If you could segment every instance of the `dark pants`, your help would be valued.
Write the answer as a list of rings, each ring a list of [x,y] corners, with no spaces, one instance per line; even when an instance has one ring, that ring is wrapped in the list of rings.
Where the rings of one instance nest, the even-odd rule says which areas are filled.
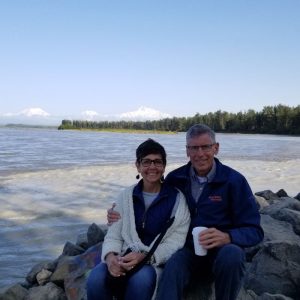
[[[126,300],[136,299],[143,300],[150,300],[154,292],[156,284],[156,273],[154,268],[149,265],[145,265],[138,271],[131,276],[128,280],[124,296],[123,298]],[[113,299],[112,291],[108,286],[106,282],[107,271],[107,266],[105,263],[101,263],[94,268],[91,272],[87,281],[87,300],[109,300]]]
[[[168,299],[177,300],[181,300],[185,289],[193,277],[193,282],[211,279],[215,281],[215,292],[216,300],[233,300],[237,298],[241,286],[245,271],[245,255],[243,250],[239,247],[231,243],[220,248],[209,250],[207,256],[196,256],[192,250],[185,247],[179,250],[170,258],[166,264],[158,287],[157,300],[164,300]]]

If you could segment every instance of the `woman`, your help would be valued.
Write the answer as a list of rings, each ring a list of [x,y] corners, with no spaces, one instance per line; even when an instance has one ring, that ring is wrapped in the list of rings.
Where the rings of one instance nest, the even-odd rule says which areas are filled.
[[[142,179],[135,185],[124,190],[116,202],[115,210],[120,213],[121,219],[110,226],[104,241],[102,249],[102,262],[92,270],[87,282],[87,292],[88,300],[112,299],[116,295],[108,281],[109,276],[118,277],[123,276],[136,265],[144,259],[156,239],[171,216],[175,216],[174,222],[168,229],[148,263],[128,278],[126,282],[126,286],[122,296],[126,300],[136,299],[143,300],[148,300],[154,297],[157,283],[162,266],[173,253],[184,245],[190,221],[189,211],[182,193],[176,189],[166,184],[162,180],[166,165],[166,153],[164,148],[154,140],[148,139],[136,148],[136,168]],[[131,252],[122,256],[125,251],[130,248]]]

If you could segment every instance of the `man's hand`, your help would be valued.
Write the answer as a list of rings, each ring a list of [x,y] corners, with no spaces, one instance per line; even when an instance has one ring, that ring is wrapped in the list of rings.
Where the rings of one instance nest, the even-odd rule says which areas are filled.
[[[220,247],[231,242],[229,234],[221,231],[215,228],[209,228],[207,229],[202,231],[199,235],[199,242],[203,247],[205,249],[211,249],[215,247]]]
[[[107,210],[107,221],[108,221],[107,225],[109,226],[113,223],[118,221],[121,217],[119,213],[115,211],[114,212],[114,208],[116,205],[117,204],[113,203],[111,208]]]

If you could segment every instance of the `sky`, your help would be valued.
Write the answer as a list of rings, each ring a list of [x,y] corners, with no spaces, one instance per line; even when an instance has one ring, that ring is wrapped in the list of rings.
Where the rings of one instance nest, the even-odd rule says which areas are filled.
[[[220,110],[230,112],[246,111],[250,108],[260,112],[264,106],[283,104],[294,107],[300,104],[300,0],[294,0],[181,0],[127,0],[0,0],[0,117],[17,114],[29,108],[40,108],[50,116],[77,116],[86,111],[100,115],[114,115],[135,111],[142,107],[147,107],[172,116],[193,116],[197,113],[203,114]]]

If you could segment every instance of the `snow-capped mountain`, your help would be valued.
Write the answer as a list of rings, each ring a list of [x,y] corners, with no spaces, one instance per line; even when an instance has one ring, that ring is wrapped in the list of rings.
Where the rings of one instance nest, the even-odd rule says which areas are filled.
[[[51,115],[42,109],[40,108],[27,108],[29,109],[25,109],[20,112],[19,115],[22,115],[28,117],[47,117]]]
[[[81,118],[83,118],[85,120],[89,121],[93,121],[98,119],[99,115],[96,111],[88,110],[84,111],[81,114]]]
[[[61,120],[61,117],[58,117],[52,116],[47,112],[44,110],[40,108],[34,107],[36,108],[27,108],[19,112],[15,113],[7,113],[0,115],[0,123],[1,125],[6,124],[15,124],[36,125],[51,125],[55,126],[60,124]]]
[[[117,121],[121,120],[130,121],[137,121],[156,120],[171,117],[170,115],[148,107],[142,106],[135,111],[128,112],[116,115],[101,115],[97,112],[93,110],[86,110],[81,112],[80,114],[71,116],[66,114],[59,116],[54,116],[50,114],[41,108],[27,108],[19,112],[15,113],[7,113],[0,115],[0,125],[8,124],[10,123],[15,124],[38,125],[51,125],[55,126],[60,124],[63,119],[74,120],[101,121]]]
[[[137,121],[156,120],[171,117],[170,115],[148,107],[141,106],[140,108],[139,108],[135,111],[127,112],[119,114],[111,115],[101,115],[95,111],[91,110],[88,110],[81,112],[79,119],[83,120],[94,121],[117,121],[121,120],[130,121]]]
[[[155,120],[172,117],[169,114],[160,112],[160,111],[150,108],[142,106],[138,109],[138,110],[130,112],[122,113],[119,117],[124,120],[142,121],[149,120]]]
[[[6,113],[2,115],[5,117],[23,116],[28,117],[47,117],[51,115],[42,109],[40,108],[28,108],[16,113]]]

